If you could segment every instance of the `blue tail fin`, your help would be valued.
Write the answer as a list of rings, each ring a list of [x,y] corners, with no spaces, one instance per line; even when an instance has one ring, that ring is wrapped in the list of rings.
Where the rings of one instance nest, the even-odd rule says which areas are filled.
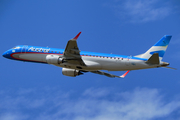
[[[165,35],[165,36],[161,38],[158,42],[147,51],[143,54],[135,56],[136,57],[142,58],[146,58],[149,59],[154,53],[158,53],[159,55],[159,60],[161,61],[164,55],[169,43],[172,36],[170,35]]]

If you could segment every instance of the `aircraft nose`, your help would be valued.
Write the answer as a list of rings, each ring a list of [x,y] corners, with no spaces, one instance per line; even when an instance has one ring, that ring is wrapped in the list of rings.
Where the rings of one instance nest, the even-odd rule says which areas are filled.
[[[7,54],[7,52],[5,52],[1,55],[6,58]]]

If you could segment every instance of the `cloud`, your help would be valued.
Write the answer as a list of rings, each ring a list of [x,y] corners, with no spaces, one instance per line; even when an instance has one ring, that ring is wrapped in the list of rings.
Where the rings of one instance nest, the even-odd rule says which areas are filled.
[[[60,119],[63,120],[71,119],[72,120],[107,120],[111,119],[116,120],[131,120],[129,119],[138,120],[164,119],[170,117],[178,111],[180,107],[180,100],[173,98],[170,100],[166,100],[166,96],[162,95],[162,94],[158,89],[138,88],[131,91],[118,92],[108,88],[101,88],[97,89],[93,88],[88,89],[75,96],[76,92],[64,92],[59,90],[58,88],[52,89],[36,89],[24,90],[28,92],[23,92],[23,94],[19,94],[22,90],[14,92],[10,91],[9,92],[1,91],[0,98],[0,115],[0,120],[31,119],[38,120],[40,119],[47,120],[51,119],[56,120]]]
[[[110,92],[106,89],[98,88],[100,89],[89,88],[91,89],[88,89],[83,92],[83,96],[92,97],[96,97],[97,98],[107,96],[109,93]]]
[[[123,1],[119,0],[116,0],[114,5],[112,5],[113,9],[115,9],[116,13],[120,18],[129,21],[127,22],[138,23],[153,21],[165,18],[166,17],[172,12],[172,10],[169,3],[159,0],[127,0]]]
[[[24,120],[28,118],[28,116],[26,115],[21,114],[14,112],[10,113],[4,113],[0,116],[0,120]]]

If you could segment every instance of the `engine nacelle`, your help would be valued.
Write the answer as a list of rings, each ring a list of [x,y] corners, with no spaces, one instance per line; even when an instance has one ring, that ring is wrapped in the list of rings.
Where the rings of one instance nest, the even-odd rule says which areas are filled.
[[[62,74],[66,76],[76,77],[77,76],[83,74],[81,71],[73,69],[63,68],[62,70]]]
[[[63,60],[60,56],[56,55],[47,55],[46,58],[46,62],[49,64],[59,64],[63,63]]]

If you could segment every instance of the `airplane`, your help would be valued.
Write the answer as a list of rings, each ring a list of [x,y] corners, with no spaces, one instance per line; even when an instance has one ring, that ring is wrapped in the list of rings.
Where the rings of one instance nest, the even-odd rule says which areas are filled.
[[[170,64],[162,61],[165,52],[172,36],[170,35],[166,35],[162,37],[159,41],[148,50],[144,53],[139,55],[131,56],[120,55],[112,54],[98,53],[94,52],[80,51],[77,44],[77,40],[81,33],[80,31],[74,38],[69,40],[67,44],[65,49],[59,49],[55,48],[43,47],[24,45],[19,45],[11,49],[10,49],[3,53],[3,57],[14,60],[15,60],[40,63],[51,64],[60,67],[62,67],[62,74],[66,76],[75,77],[83,74],[87,72],[89,72],[107,76],[108,77],[115,78],[123,78],[127,75],[129,71],[134,70],[153,68],[164,67],[172,69],[176,68],[166,67]],[[101,70],[114,71],[127,71],[122,75],[120,76],[101,71]]]

